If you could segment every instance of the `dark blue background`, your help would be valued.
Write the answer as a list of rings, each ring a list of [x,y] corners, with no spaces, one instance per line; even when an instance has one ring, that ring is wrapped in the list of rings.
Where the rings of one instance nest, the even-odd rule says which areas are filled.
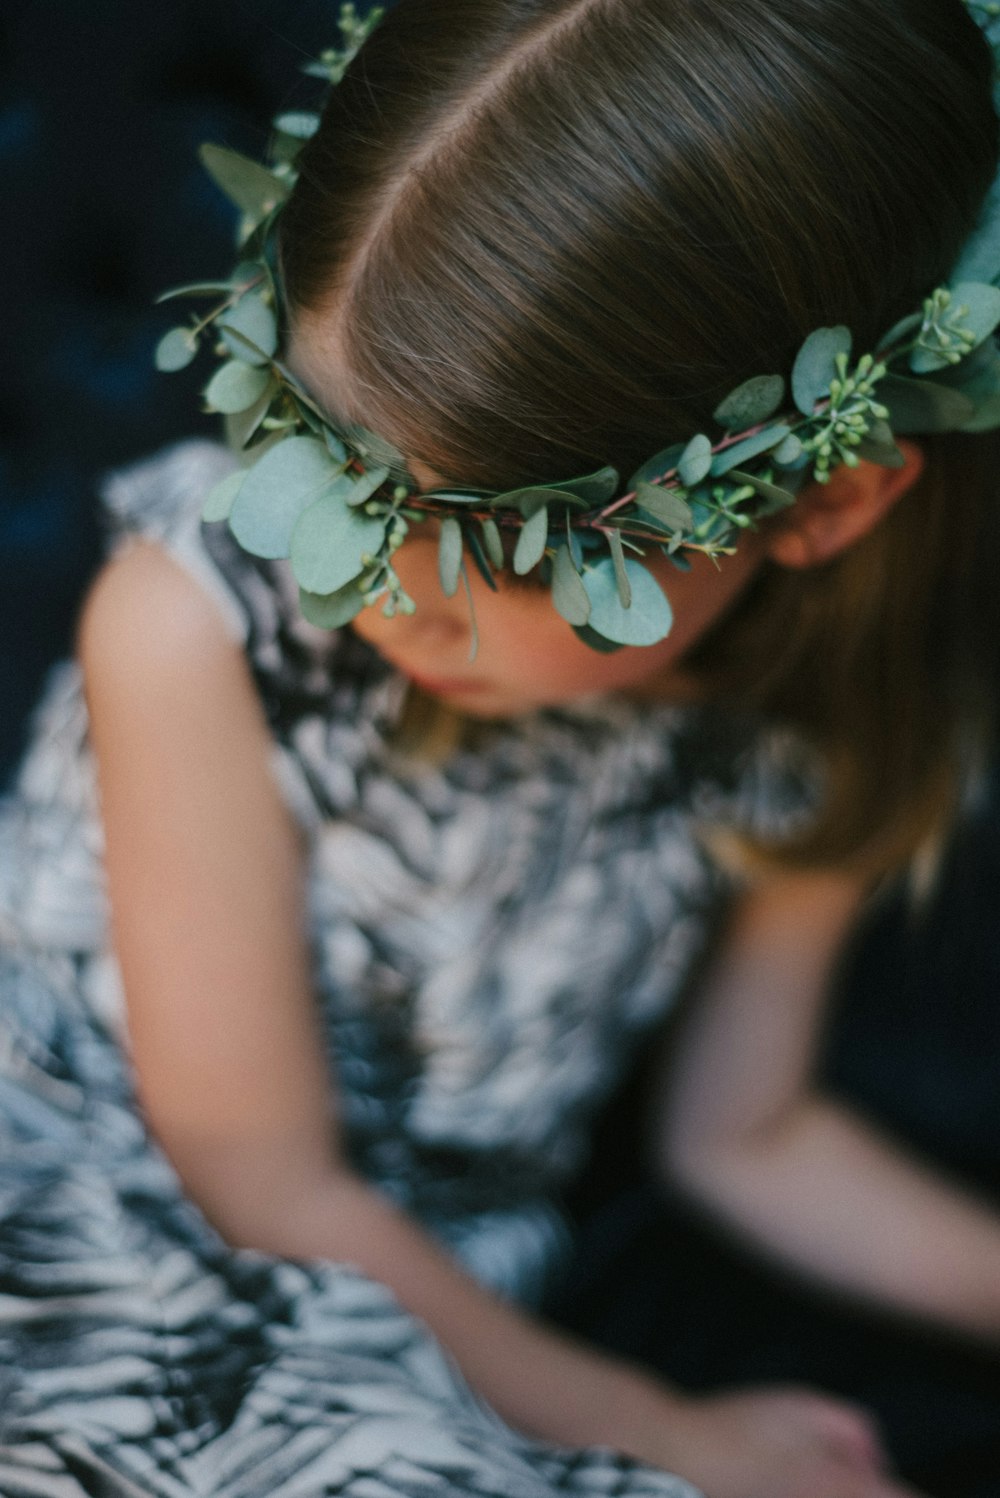
[[[188,312],[154,305],[155,295],[177,282],[228,272],[232,261],[232,211],[198,165],[195,152],[202,140],[214,140],[261,155],[271,114],[295,101],[312,101],[320,85],[301,76],[299,65],[336,39],[335,0],[155,0],[28,0],[0,12],[0,284],[3,290],[0,381],[0,781],[10,771],[44,667],[68,648],[80,593],[98,558],[93,486],[100,472],[162,443],[215,425],[197,413],[205,366],[170,377],[156,374],[151,359],[158,336]]]

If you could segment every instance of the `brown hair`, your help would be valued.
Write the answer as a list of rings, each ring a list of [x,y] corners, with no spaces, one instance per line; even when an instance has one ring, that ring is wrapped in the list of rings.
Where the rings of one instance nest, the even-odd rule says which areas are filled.
[[[657,449],[706,426],[720,397],[750,375],[788,370],[804,337],[817,326],[846,322],[862,351],[944,277],[974,222],[997,162],[990,51],[959,0],[400,0],[331,98],[283,217],[281,252],[290,315],[320,314],[335,320],[351,387],[346,400],[412,458],[465,483],[501,488],[612,463],[626,473]],[[831,785],[817,824],[783,856],[817,863],[865,857],[884,866],[909,854],[941,817],[951,794],[960,724],[980,720],[992,639],[983,637],[980,579],[997,552],[983,531],[993,497],[993,438],[932,439],[926,477],[874,534],[827,567],[799,575],[768,568],[739,608],[690,658],[706,683],[800,729],[828,758]]]

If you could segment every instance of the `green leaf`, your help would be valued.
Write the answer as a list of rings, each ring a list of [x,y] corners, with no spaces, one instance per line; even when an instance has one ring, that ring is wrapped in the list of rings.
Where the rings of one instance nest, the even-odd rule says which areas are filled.
[[[307,140],[316,133],[319,125],[319,117],[315,112],[299,111],[294,111],[281,114],[274,119],[273,123],[275,129],[298,140]]]
[[[322,443],[313,437],[297,436],[282,439],[258,460],[250,470],[233,506],[229,523],[234,535],[243,547],[256,556],[273,559],[288,558],[292,534],[303,511],[339,478],[339,470]]]
[[[895,444],[888,446],[877,443],[866,437],[862,439],[854,450],[859,458],[886,468],[902,468],[905,464],[905,456]]]
[[[170,300],[182,297],[196,297],[225,295],[232,292],[232,283],[227,281],[189,283],[169,289],[156,297],[154,304],[158,305]]]
[[[488,501],[492,507],[494,500],[493,491],[469,489],[460,491],[444,490],[434,490],[422,495],[424,499],[440,500],[447,503],[468,506],[482,506]]]
[[[189,328],[178,327],[171,330],[162,337],[157,345],[154,357],[155,367],[162,372],[176,372],[188,366],[196,357],[199,346],[198,338]]]
[[[569,494],[592,506],[600,505],[614,498],[620,486],[620,477],[617,470],[609,465],[582,477],[546,485],[547,489],[563,494]]]
[[[712,475],[717,477],[727,473],[733,468],[743,465],[763,453],[780,446],[792,435],[790,428],[783,425],[777,425],[768,428],[754,436],[747,438],[716,454],[713,460],[711,470]]]
[[[526,520],[519,534],[513,560],[514,571],[519,575],[525,575],[536,566],[544,554],[548,536],[548,510],[544,504]]]
[[[786,509],[795,503],[797,495],[777,485],[754,474],[733,469],[728,476],[732,482],[752,487],[757,494],[767,501],[767,505],[754,509],[755,516],[762,517]]]
[[[613,654],[623,649],[622,645],[608,640],[588,625],[574,627],[574,632],[578,639],[594,651],[601,654]]]
[[[665,476],[675,470],[686,448],[686,444],[678,443],[659,452],[645,462],[630,478],[627,486],[628,492],[633,492],[642,484]]]
[[[570,514],[565,516],[566,542],[575,567],[578,572],[582,572],[583,566],[583,548],[579,534],[572,527]]]
[[[775,450],[772,455],[776,463],[780,466],[788,468],[799,466],[804,457],[804,450],[803,445],[799,437],[792,432]]]
[[[896,445],[892,429],[888,422],[880,419],[873,419],[869,426],[869,430],[855,450],[860,458],[885,467],[896,468],[904,466],[906,458]]]
[[[923,317],[921,313],[912,313],[901,319],[880,339],[877,352],[890,349],[894,345],[902,341],[911,334],[919,330],[922,325]]]
[[[919,347],[912,350],[909,359],[909,367],[912,372],[923,375],[949,369],[954,366],[945,353],[924,347]]]
[[[961,324],[976,335],[976,347],[984,342],[1000,325],[1000,290],[993,286],[980,283],[966,282],[952,287],[953,305],[968,308]]]
[[[350,487],[346,492],[347,501],[352,507],[356,507],[367,502],[371,497],[389,479],[389,470],[385,468],[379,468],[371,467],[360,475],[352,473]]]
[[[328,595],[338,591],[368,568],[384,541],[385,521],[378,517],[369,517],[350,507],[345,501],[341,485],[334,484],[302,512],[293,530],[290,549],[291,566],[297,581],[304,590],[313,594]]]
[[[243,214],[255,219],[261,218],[285,201],[289,193],[289,185],[276,176],[265,167],[235,151],[212,144],[203,144],[199,151],[199,157],[206,170],[223,192]]]
[[[584,509],[587,505],[579,496],[555,486],[530,486],[514,490],[498,495],[491,502],[491,508],[517,509],[528,521],[539,509],[552,505],[573,506]]]
[[[484,550],[481,538],[474,527],[469,526],[464,533],[464,539],[465,543],[479,574],[490,589],[495,592],[499,591],[489,560]]]
[[[636,503],[652,515],[663,524],[673,530],[686,530],[692,525],[692,514],[690,506],[684,498],[675,491],[647,483],[640,483],[636,492]]]
[[[252,367],[240,361],[233,360],[221,365],[205,390],[205,397],[210,409],[225,414],[238,414],[255,405],[267,389],[270,382],[269,370]]]
[[[982,282],[991,283],[1000,278],[1000,183],[994,182],[983,205],[977,227],[964,246],[959,259],[947,280],[950,286],[967,282]]]
[[[807,416],[812,416],[817,402],[829,395],[831,383],[837,374],[836,359],[839,354],[851,355],[852,337],[848,328],[839,325],[832,328],[817,329],[808,337],[800,350],[794,365],[792,377],[792,392],[797,409]]]
[[[682,482],[687,488],[694,488],[708,476],[712,461],[712,445],[710,439],[702,433],[692,438],[686,447],[678,463],[679,474]]]
[[[962,432],[973,433],[994,430],[1000,426],[1000,395],[986,395],[975,402],[975,413],[961,428]]]
[[[271,307],[259,296],[248,294],[219,317],[217,324],[224,344],[235,357],[249,364],[267,363],[277,350],[278,338],[277,320]],[[231,335],[231,329],[243,336],[235,338]]]
[[[246,470],[239,470],[230,474],[211,489],[205,499],[202,510],[202,520],[208,524],[228,520],[235,499],[248,475]]]
[[[227,415],[225,424],[227,441],[231,448],[238,451],[247,448],[258,432],[264,419],[270,411],[274,398],[278,391],[277,382],[271,380],[257,403],[242,412]]]
[[[318,628],[331,630],[344,627],[365,608],[365,601],[355,582],[351,582],[330,595],[315,595],[301,588],[299,596],[301,612],[306,620]]]
[[[389,440],[356,423],[348,423],[343,428],[340,434],[350,448],[354,450],[368,466],[369,463],[388,469],[393,476],[405,478],[407,474],[405,458]]]
[[[780,407],[785,397],[785,380],[779,375],[765,375],[752,378],[733,391],[718,407],[714,414],[715,421],[724,428],[731,431],[753,427],[769,419]]]
[[[631,590],[631,604],[628,609],[622,608],[614,563],[609,556],[584,572],[583,581],[591,603],[589,627],[605,639],[617,644],[641,646],[653,644],[666,637],[672,625],[673,616],[669,602],[658,584],[643,565],[628,558],[624,563]]]
[[[890,372],[878,386],[879,399],[890,411],[889,421],[895,434],[902,435],[928,434],[958,430],[975,416],[975,403],[960,391],[927,379],[913,379]]]
[[[346,447],[340,438],[328,425],[320,423],[321,430],[319,434],[324,442],[330,454],[338,464],[345,464],[348,456]]]
[[[623,609],[627,610],[631,607],[632,595],[630,582],[625,564],[625,557],[620,533],[616,531],[611,531],[607,538],[614,567],[619,600]]]
[[[456,593],[461,576],[463,543],[461,526],[454,517],[445,517],[440,524],[439,547],[438,559],[440,584],[445,595],[450,598]]]
[[[590,597],[576,568],[568,546],[560,545],[555,550],[552,575],[552,599],[557,612],[571,625],[579,627],[587,624],[591,610]]]
[[[496,569],[502,569],[506,563],[506,557],[500,532],[496,522],[486,517],[480,523],[484,546],[488,559]]]

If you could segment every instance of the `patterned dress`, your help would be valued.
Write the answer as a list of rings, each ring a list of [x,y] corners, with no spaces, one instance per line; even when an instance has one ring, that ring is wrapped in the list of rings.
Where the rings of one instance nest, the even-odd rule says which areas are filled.
[[[187,443],[113,477],[105,500],[120,545],[133,533],[157,539],[198,578],[247,654],[272,729],[274,776],[306,837],[314,978],[354,1162],[374,1183],[417,1216],[484,1283],[527,1304],[538,1298],[568,1248],[558,1195],[584,1157],[589,1122],[644,1034],[666,1012],[702,948],[721,885],[691,831],[697,818],[770,818],[781,801],[773,754],[734,751],[697,713],[596,700],[487,729],[442,765],[406,760],[392,741],[404,685],[354,636],[321,634],[300,620],[286,568],[243,556],[224,528],[199,525],[201,496],[232,462],[214,443]],[[683,1498],[686,1484],[605,1451],[561,1451],[512,1432],[468,1390],[431,1336],[380,1287],[345,1265],[283,1261],[227,1247],[188,1201],[132,1098],[120,978],[109,944],[95,773],[77,667],[54,672],[18,782],[0,809],[0,1493],[3,1498],[313,1498],[332,1493],[357,1498],[544,1498],[557,1493]]]

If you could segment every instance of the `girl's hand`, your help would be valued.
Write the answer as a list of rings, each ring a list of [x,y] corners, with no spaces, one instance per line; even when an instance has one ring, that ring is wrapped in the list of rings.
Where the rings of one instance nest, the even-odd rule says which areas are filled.
[[[885,1458],[873,1421],[856,1407],[803,1389],[775,1387],[683,1400],[670,1418],[667,1450],[658,1460],[702,1488],[707,1498],[917,1498],[916,1493],[885,1476]]]

